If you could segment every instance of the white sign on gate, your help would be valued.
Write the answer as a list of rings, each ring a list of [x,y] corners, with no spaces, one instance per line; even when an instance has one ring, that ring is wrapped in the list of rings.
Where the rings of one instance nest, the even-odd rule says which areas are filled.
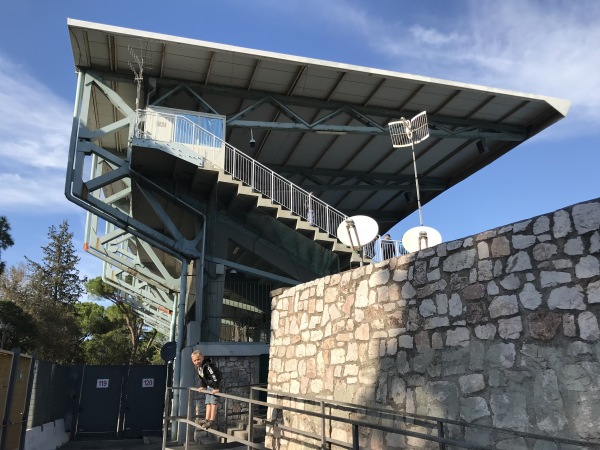
[[[145,378],[147,379],[142,379],[142,387],[145,388],[150,388],[154,386],[154,379],[152,378]]]
[[[108,388],[109,386],[109,379],[97,379],[96,388]]]

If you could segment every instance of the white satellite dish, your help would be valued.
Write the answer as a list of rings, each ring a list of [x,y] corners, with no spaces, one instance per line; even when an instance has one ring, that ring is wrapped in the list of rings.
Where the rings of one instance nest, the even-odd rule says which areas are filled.
[[[410,253],[440,244],[442,240],[441,234],[433,228],[425,226],[420,226],[409,229],[403,236],[402,241],[403,247]]]
[[[376,237],[378,233],[378,225],[376,221],[370,217],[361,215],[346,218],[337,228],[337,237],[340,241],[356,250],[373,241]]]

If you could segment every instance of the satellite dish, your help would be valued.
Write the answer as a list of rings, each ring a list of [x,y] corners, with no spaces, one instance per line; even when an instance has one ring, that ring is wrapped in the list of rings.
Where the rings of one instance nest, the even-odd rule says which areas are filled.
[[[376,237],[378,233],[378,225],[375,220],[367,216],[359,215],[346,218],[337,228],[337,237],[340,241],[356,250],[373,241]]]
[[[174,360],[176,356],[176,342],[172,341],[168,342],[166,342],[162,347],[160,353],[162,359],[167,363]]]
[[[420,226],[409,229],[403,236],[402,241],[403,247],[409,252],[413,252],[417,251],[440,244],[442,240],[441,234],[433,228],[424,226]]]

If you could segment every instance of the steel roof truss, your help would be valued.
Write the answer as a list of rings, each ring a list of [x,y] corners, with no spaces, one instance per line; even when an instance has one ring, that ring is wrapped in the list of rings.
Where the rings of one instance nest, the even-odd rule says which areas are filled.
[[[114,207],[114,202],[127,196],[131,191],[131,171],[129,162],[90,140],[111,133],[115,133],[123,127],[126,122],[133,126],[135,122],[135,112],[95,74],[87,73],[82,75],[84,79],[82,94],[78,106],[79,116],[77,121],[78,131],[78,140],[74,143],[73,170],[69,171],[67,183],[71,183],[70,192],[83,202],[83,206],[88,210],[121,228],[125,228],[133,234],[150,242],[158,248],[177,258],[186,254],[188,258],[200,257],[200,252],[195,251],[194,247],[180,239],[181,235],[174,227],[172,222],[160,207],[156,212],[161,220],[165,220],[164,224],[170,235],[166,235],[133,218],[130,211],[124,211]],[[110,102],[130,119],[119,120],[103,127],[101,133],[92,132],[88,129],[87,120],[92,89],[94,86],[98,87]],[[98,168],[104,163],[108,164],[112,171],[95,176],[85,182],[83,175],[86,157],[91,155],[93,159],[94,174],[101,172]],[[101,198],[101,189],[120,180],[126,187],[117,191],[115,196],[109,196],[109,202]],[[142,189],[151,204],[158,205],[155,196]],[[199,237],[192,244],[196,243]]]
[[[179,291],[179,278],[172,278],[161,263],[156,264],[157,260],[154,250],[145,242],[107,222],[107,233],[102,236],[97,235],[98,217],[88,211],[88,228],[86,232],[88,252],[101,259],[133,275],[134,274],[148,283],[167,291]],[[149,256],[154,261],[159,273],[150,270],[140,263],[138,254],[131,252],[129,249],[143,247]]]
[[[484,133],[490,133],[488,139],[502,140],[520,142],[528,137],[527,130],[520,126],[480,120],[475,120],[439,115],[431,115],[429,119],[430,131],[434,136],[464,138],[470,139]],[[295,96],[287,96],[269,93],[262,91],[243,90],[238,88],[213,86],[199,86],[198,89],[202,92],[233,96],[237,98],[257,99],[256,104],[230,117],[227,124],[231,126],[257,127],[250,122],[238,121],[238,117],[243,117],[248,111],[254,109],[264,102],[264,98],[271,97],[276,102],[282,105],[300,106],[325,110],[336,110],[349,107],[347,104]],[[389,108],[355,105],[350,108],[365,117],[374,117],[383,118],[387,121],[395,119],[402,115],[409,116],[419,113],[421,111],[403,111],[403,108]],[[387,125],[382,131],[376,127],[359,128],[355,131],[367,134],[388,134]],[[452,126],[460,126],[472,131],[467,135],[463,136],[462,132],[455,131],[448,133]],[[333,131],[352,131],[349,129],[341,128]],[[285,106],[286,110],[291,111],[289,107]],[[519,105],[518,110],[525,105]]]
[[[257,99],[254,103],[233,115],[229,116],[226,123],[228,127],[251,128],[270,130],[283,130],[316,131],[346,134],[356,134],[379,135],[388,134],[387,125],[383,126],[369,116],[382,117],[390,120],[402,114],[399,110],[360,106],[353,107],[331,101],[265,94],[264,92],[247,90],[240,91],[234,88],[213,88],[214,92],[222,94],[230,91],[233,96]],[[519,127],[483,121],[476,121],[438,116],[431,116],[429,122],[431,135],[437,137],[450,137],[464,139],[485,139],[501,141],[523,141],[527,136],[526,130]],[[293,122],[285,123],[273,121],[260,121],[240,120],[245,116],[265,104],[270,104],[276,108]],[[204,100],[189,84],[179,84],[151,104],[158,105],[162,103],[169,97],[183,89],[202,104],[207,111],[218,114],[218,110]],[[286,105],[302,106],[330,110],[331,112],[312,123],[307,122]],[[349,115],[366,126],[365,127],[344,125],[324,125],[325,122],[343,113]],[[211,92],[210,87],[200,87],[201,92]],[[248,97],[248,93],[254,93],[253,97]],[[405,114],[413,114],[406,110]]]
[[[115,270],[110,268],[110,263],[104,262],[104,268],[103,279],[110,283],[119,289],[126,291],[133,295],[143,298],[148,302],[153,304],[159,308],[163,308],[169,311],[173,311],[173,300],[168,293],[162,291],[155,286],[140,279],[126,271]],[[172,291],[171,296],[176,295]]]
[[[135,298],[126,292],[122,293],[126,295],[121,296],[122,301],[132,308],[132,311],[143,320],[144,325],[151,327],[165,335],[168,335],[171,325],[168,319],[164,318],[157,314],[143,302]],[[105,283],[117,289],[120,289],[119,285],[108,280],[104,280]]]

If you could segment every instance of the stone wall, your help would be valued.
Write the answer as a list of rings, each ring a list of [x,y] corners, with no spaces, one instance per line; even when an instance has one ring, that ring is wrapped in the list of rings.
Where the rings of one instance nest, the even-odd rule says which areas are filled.
[[[232,395],[244,397],[249,397],[250,390],[249,385],[259,384],[259,373],[260,361],[258,356],[221,356],[219,357],[211,356],[211,358],[222,373],[223,377],[222,386],[222,392]],[[225,402],[224,398],[218,398],[218,421],[225,420],[225,415],[227,415],[231,421],[235,420],[239,420],[247,416],[248,410],[248,404],[230,400],[228,403],[228,411],[224,410]],[[195,407],[195,414],[201,418],[205,418],[205,411],[204,394],[194,393]],[[190,386],[199,386],[197,372],[193,369],[193,384]]]
[[[270,351],[269,389],[419,414],[441,417],[514,430],[586,440],[600,440],[600,263],[600,200],[595,200],[376,264],[362,267],[274,293],[272,305],[272,335]],[[561,448],[555,444],[450,426],[449,435],[503,448]],[[423,441],[362,432],[360,445],[366,448],[425,448]],[[350,441],[349,429],[334,426],[330,435],[341,440]],[[320,432],[319,422],[302,419],[302,428]],[[278,448],[310,448],[280,439]]]

